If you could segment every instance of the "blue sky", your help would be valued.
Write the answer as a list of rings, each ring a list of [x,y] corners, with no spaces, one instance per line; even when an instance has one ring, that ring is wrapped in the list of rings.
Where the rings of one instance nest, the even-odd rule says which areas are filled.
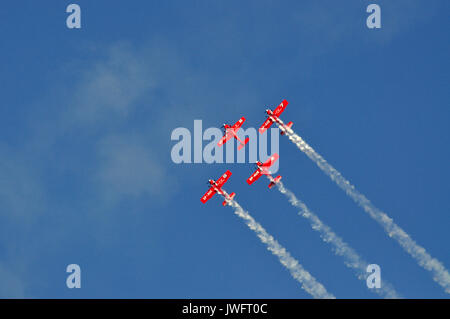
[[[286,99],[290,102],[282,118],[294,121],[294,129],[363,193],[444,265],[450,267],[449,241],[450,179],[449,80],[448,1],[377,1],[382,11],[382,29],[370,30],[365,26],[367,1],[163,1],[78,1],[82,11],[82,30],[70,30],[65,26],[67,1],[20,1],[3,3],[0,12],[1,63],[0,148],[0,297],[53,298],[311,298],[249,230],[217,197],[203,206],[199,200],[206,190],[206,179],[217,178],[228,168],[233,172],[225,190],[237,192],[237,200],[322,284],[338,298],[377,298],[341,261],[276,190],[269,191],[265,181],[249,186],[244,182],[253,169],[249,164],[175,165],[170,158],[172,130],[177,127],[192,128],[194,119],[202,119],[205,128],[247,117],[246,127],[258,127],[264,119],[263,110]],[[285,185],[368,262],[380,264],[383,277],[407,298],[449,298],[425,270],[420,267],[302,153],[285,138],[280,138],[280,172]],[[82,269],[82,289],[67,289],[65,267],[76,262]]]

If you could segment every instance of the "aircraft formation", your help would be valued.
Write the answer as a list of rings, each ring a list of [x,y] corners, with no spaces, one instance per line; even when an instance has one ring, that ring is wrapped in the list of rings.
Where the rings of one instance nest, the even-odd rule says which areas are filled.
[[[261,135],[275,123],[279,127],[281,135],[286,135],[293,144],[310,159],[369,216],[381,226],[389,237],[398,243],[403,250],[407,253],[423,268],[431,273],[433,280],[443,288],[446,293],[450,294],[450,273],[442,262],[430,255],[425,248],[421,246],[414,240],[384,212],[378,208],[335,168],[331,165],[292,129],[293,122],[284,123],[280,117],[289,103],[284,99],[273,111],[269,109],[265,110],[266,119],[258,130]],[[268,185],[270,189],[277,185],[278,191],[286,197],[292,205],[300,210],[299,216],[308,220],[313,230],[317,231],[324,242],[331,246],[333,253],[342,257],[346,266],[354,271],[357,278],[364,281],[369,278],[367,272],[369,264],[347,243],[339,236],[314,213],[281,182],[281,176],[273,177],[270,170],[271,166],[279,159],[279,155],[275,152],[263,163],[259,161],[255,162],[256,169],[246,181],[250,186],[263,175],[270,181]],[[335,298],[296,260],[247,212],[235,200],[236,193],[229,194],[222,188],[232,174],[228,169],[217,181],[208,180],[209,189],[201,199],[201,203],[205,203],[217,193],[224,197],[223,206],[230,205],[234,210],[235,214],[242,218],[250,229],[254,231],[271,252],[278,257],[282,265],[288,269],[294,279],[301,283],[303,289],[316,298]],[[234,137],[239,143],[238,150],[242,150],[249,141],[249,137],[243,141],[236,135],[245,121],[244,116],[233,125],[223,124],[224,135],[218,143],[219,148]],[[372,290],[376,293],[386,298],[397,298],[401,296],[387,280],[383,277],[383,285]]]
[[[284,123],[279,117],[284,111],[288,104],[288,100],[283,100],[277,107],[275,110],[266,109],[265,111],[267,118],[266,120],[259,129],[259,133],[263,134],[273,123],[277,123],[281,131],[280,134],[285,136],[286,132],[291,132],[292,121],[287,124]],[[201,199],[201,203],[205,203],[217,193],[224,197],[223,206],[225,206],[235,197],[235,193],[228,194],[222,190],[222,186],[227,182],[232,173],[228,170],[216,181],[209,179],[208,184],[210,187]],[[263,175],[266,175],[270,180],[268,187],[271,188],[279,182],[281,178],[280,174],[277,178],[273,178],[270,171],[270,167],[278,160],[279,155],[275,152],[267,161],[263,163],[259,161],[255,162],[256,170],[247,180],[247,184],[251,185]],[[223,146],[226,142],[234,138],[239,142],[238,150],[242,150],[249,141],[248,136],[243,142],[237,135],[237,133],[245,121],[245,117],[241,117],[234,125],[225,124],[221,125],[224,130],[224,135],[217,144],[219,147]]]

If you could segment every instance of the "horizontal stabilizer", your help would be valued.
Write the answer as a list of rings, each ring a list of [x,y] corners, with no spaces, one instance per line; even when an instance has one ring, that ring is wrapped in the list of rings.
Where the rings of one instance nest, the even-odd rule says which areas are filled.
[[[290,129],[292,127],[293,123],[291,120],[289,123],[285,125],[286,130],[287,129]],[[283,131],[281,131],[281,135],[283,135],[286,133]]]
[[[274,185],[275,185],[281,180],[281,176],[280,175],[278,176],[270,182],[268,186],[270,190]]]
[[[228,199],[230,200],[233,200],[236,194],[233,192],[229,195]],[[227,202],[225,199],[222,204],[224,206],[228,205],[227,204]]]

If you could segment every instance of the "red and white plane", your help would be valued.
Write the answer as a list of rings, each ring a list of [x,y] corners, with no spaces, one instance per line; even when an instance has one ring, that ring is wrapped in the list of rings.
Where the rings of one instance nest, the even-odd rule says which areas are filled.
[[[225,206],[227,205],[227,199],[231,200],[235,197],[235,193],[228,194],[223,190],[221,188],[227,181],[232,174],[228,169],[217,181],[212,180],[208,180],[208,185],[209,183],[210,187],[203,197],[202,196],[201,201],[202,203],[206,203],[214,194],[218,193],[223,196],[226,200],[223,201],[222,205]]]
[[[247,183],[250,185],[257,180],[263,175],[271,176],[270,177],[271,181],[268,186],[270,189],[280,181],[281,177],[280,175],[275,178],[272,177],[269,168],[278,160],[279,156],[277,153],[274,153],[265,163],[257,162],[256,161],[257,169],[247,180]]]
[[[231,126],[227,124],[223,124],[222,128],[224,129],[225,133],[223,137],[218,143],[217,145],[220,147],[233,137],[237,139],[240,143],[239,147],[238,145],[238,150],[240,150],[248,143],[249,139],[248,136],[243,142],[237,135],[237,133],[245,121],[245,117],[243,117],[237,121],[233,126]]]
[[[279,106],[273,111],[269,110],[271,109],[266,109],[265,113],[267,113],[267,118],[266,120],[259,129],[259,133],[264,133],[275,121],[279,126],[281,131],[281,135],[283,135],[292,127],[293,123],[292,121],[287,124],[284,124],[284,123],[279,117],[281,114],[285,109],[288,104],[288,100],[283,100]]]

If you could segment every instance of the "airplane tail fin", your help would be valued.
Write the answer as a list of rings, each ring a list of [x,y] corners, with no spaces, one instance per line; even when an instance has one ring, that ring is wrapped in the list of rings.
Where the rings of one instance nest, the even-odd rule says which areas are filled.
[[[275,185],[281,180],[281,176],[279,176],[281,175],[277,176],[274,180],[270,182],[268,186],[270,190],[274,185]]]
[[[244,141],[244,143],[242,143],[238,146],[238,150],[241,150],[249,141],[249,137],[247,137]]]
[[[229,196],[229,198],[230,200],[234,199],[235,195],[236,195],[235,192],[232,192]],[[224,206],[228,205],[227,204],[227,202],[225,199],[222,204]]]
[[[291,120],[289,123],[284,126],[289,129],[292,127],[293,123]],[[284,135],[286,133],[283,131],[282,130],[281,135]]]

